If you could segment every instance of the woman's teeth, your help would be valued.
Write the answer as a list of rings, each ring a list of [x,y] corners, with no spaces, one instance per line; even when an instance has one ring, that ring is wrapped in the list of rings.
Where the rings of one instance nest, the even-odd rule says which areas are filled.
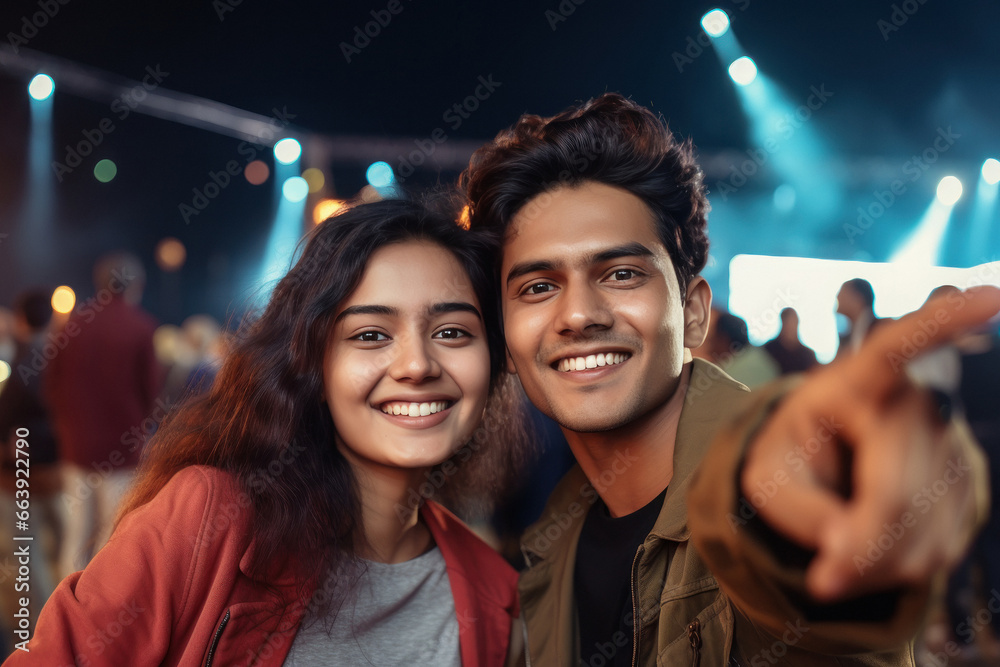
[[[409,416],[427,416],[444,410],[449,406],[449,401],[436,401],[432,402],[417,403],[415,402],[409,403],[395,402],[385,403],[380,406],[381,411],[387,414]]]
[[[596,368],[620,363],[632,356],[627,353],[601,353],[603,354],[589,355],[585,357],[565,358],[560,360],[557,365],[557,370],[561,372],[566,372]]]

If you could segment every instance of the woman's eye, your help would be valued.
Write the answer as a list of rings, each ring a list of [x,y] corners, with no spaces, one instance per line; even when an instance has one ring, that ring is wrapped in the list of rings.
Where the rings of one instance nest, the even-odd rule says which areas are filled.
[[[389,339],[387,336],[379,332],[373,331],[368,331],[357,335],[353,339],[363,342],[381,342]]]
[[[436,333],[433,337],[448,339],[456,339],[469,336],[468,332],[455,328],[451,328],[442,330]]]

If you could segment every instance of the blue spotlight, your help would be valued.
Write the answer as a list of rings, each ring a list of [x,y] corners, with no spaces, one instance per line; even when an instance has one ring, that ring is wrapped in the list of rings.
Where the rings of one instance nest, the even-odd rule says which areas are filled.
[[[383,161],[379,161],[372,164],[367,168],[366,175],[366,179],[373,187],[380,188],[389,187],[395,180],[392,168],[389,164]]]
[[[729,30],[730,22],[728,15],[722,9],[713,9],[704,15],[701,20],[701,24],[706,33],[713,38],[717,38],[722,36]]]
[[[285,138],[278,141],[274,146],[274,154],[277,161],[282,164],[291,164],[298,160],[301,154],[301,146],[299,142],[293,138]]]
[[[752,59],[746,56],[737,59],[731,63],[728,69],[729,74],[735,83],[742,86],[748,85],[756,79],[758,71],[756,65]]]
[[[951,176],[946,176],[940,181],[936,192],[937,200],[945,206],[952,206],[961,198],[963,191],[963,187],[961,182],[957,177]]]
[[[946,204],[939,196],[933,200],[913,231],[888,259],[890,263],[924,266],[937,266],[940,260],[941,249],[954,206],[955,197],[951,204]],[[944,186],[947,195],[954,196],[954,184],[949,183]],[[959,191],[962,184],[958,183]]]
[[[43,74],[37,74],[31,81],[28,87],[29,94],[33,99],[41,101],[49,98],[54,93],[54,81],[49,75]]]
[[[993,158],[989,158],[984,163],[982,167],[982,176],[986,183],[990,185],[994,185],[1000,182],[1000,161]]]
[[[292,202],[299,202],[306,198],[309,190],[308,183],[304,178],[297,176],[286,179],[282,186],[282,196]]]

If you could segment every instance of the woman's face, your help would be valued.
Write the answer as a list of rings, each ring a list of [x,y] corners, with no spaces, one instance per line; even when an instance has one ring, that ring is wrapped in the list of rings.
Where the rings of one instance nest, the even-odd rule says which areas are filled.
[[[489,354],[479,303],[466,272],[452,254],[432,241],[410,241],[382,247],[371,256],[357,289],[339,305],[324,361],[325,396],[338,434],[337,445],[354,466],[422,469],[442,462],[468,440],[483,416],[489,385]]]

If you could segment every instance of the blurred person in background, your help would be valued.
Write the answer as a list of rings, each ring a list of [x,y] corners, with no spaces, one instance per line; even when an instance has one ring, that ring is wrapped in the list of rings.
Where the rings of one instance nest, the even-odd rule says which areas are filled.
[[[43,358],[48,326],[52,316],[49,291],[30,290],[18,296],[14,306],[14,335],[18,343],[17,352],[11,363],[12,372],[0,397],[0,446],[2,450],[2,493],[0,515],[0,554],[16,564],[13,548],[17,543],[10,539],[16,534],[33,536],[30,551],[31,578],[29,592],[31,602],[32,622],[53,589],[57,554],[62,535],[61,514],[59,505],[60,475],[57,459],[57,445],[42,391],[45,374],[32,365],[32,358]],[[13,617],[16,593],[11,581],[0,586],[4,622]],[[29,512],[28,531],[15,534],[15,511],[25,507],[16,504],[25,501]],[[27,486],[17,486],[17,479],[27,480]]]
[[[730,376],[751,388],[762,385],[778,377],[780,373],[780,368],[777,362],[762,348],[752,345],[749,340],[746,322],[742,318],[727,312],[722,312],[717,319],[710,348],[712,352],[712,360]]]
[[[163,370],[155,356],[153,341],[156,322],[140,305],[145,284],[145,270],[137,257],[127,252],[113,252],[98,259],[93,272],[95,295],[77,306],[63,329],[68,344],[49,361],[47,393],[59,443],[63,475],[63,505],[66,512],[66,530],[61,552],[59,572],[61,578],[85,566],[108,537],[119,504],[132,478],[142,450],[144,425],[155,411],[155,401],[163,387]]]
[[[779,365],[781,375],[806,371],[817,365],[817,359],[814,351],[800,341],[798,330],[799,326],[798,312],[793,308],[787,307],[780,311],[781,329],[776,337],[764,344],[763,348],[775,361]]]
[[[860,348],[864,340],[882,320],[874,315],[874,305],[875,297],[873,288],[867,280],[860,278],[855,278],[843,283],[837,295],[836,302],[836,313],[844,316],[848,323],[848,331],[840,336],[840,342],[837,357],[856,351]]]

